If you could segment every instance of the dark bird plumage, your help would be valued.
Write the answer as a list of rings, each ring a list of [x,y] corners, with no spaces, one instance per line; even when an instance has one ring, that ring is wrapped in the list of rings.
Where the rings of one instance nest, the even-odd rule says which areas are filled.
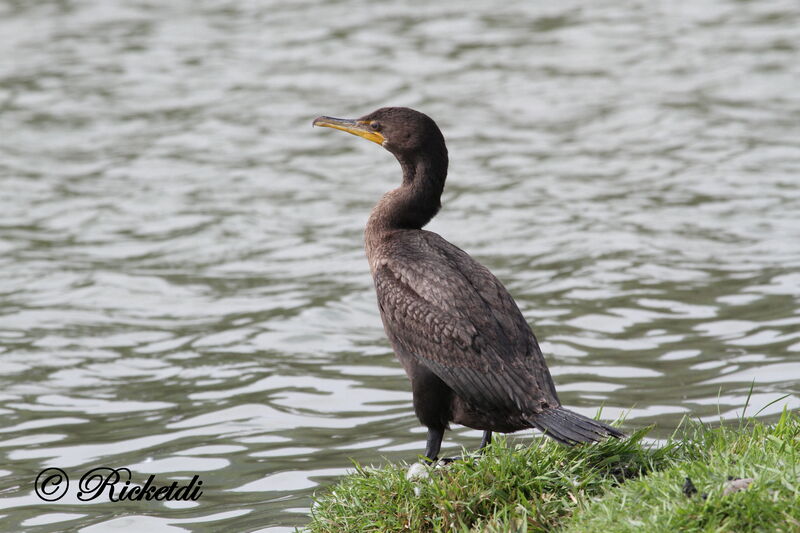
[[[402,185],[384,195],[372,211],[365,232],[366,250],[376,289],[383,325],[395,352],[411,381],[415,411],[421,423],[429,428],[426,455],[430,460],[437,458],[445,428],[452,422],[485,431],[481,448],[491,441],[491,432],[509,432],[536,427],[563,444],[598,441],[607,436],[622,437],[621,431],[561,407],[552,379],[535,336],[510,294],[490,271],[436,233],[420,229],[437,214],[448,168],[448,156],[443,136],[432,118],[408,108],[383,108],[353,121],[319,116],[313,124],[343,130],[376,142],[395,155],[403,170]]]

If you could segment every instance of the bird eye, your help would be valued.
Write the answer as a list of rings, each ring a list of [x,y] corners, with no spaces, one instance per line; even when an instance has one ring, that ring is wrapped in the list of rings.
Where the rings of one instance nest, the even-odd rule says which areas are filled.
[[[376,121],[372,121],[370,124],[370,128],[374,131],[380,131],[381,127],[381,125],[380,123]]]

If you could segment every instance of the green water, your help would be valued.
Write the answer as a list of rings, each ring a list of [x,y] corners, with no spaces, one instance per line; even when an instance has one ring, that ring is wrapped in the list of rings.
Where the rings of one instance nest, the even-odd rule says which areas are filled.
[[[283,531],[307,521],[311,495],[359,462],[412,460],[423,448],[424,432],[413,415],[408,384],[383,335],[362,245],[362,229],[372,204],[399,179],[394,158],[371,143],[309,125],[317,114],[356,117],[383,105],[412,105],[437,119],[448,140],[452,165],[442,212],[429,227],[477,257],[503,280],[538,333],[564,404],[590,415],[602,404],[607,419],[628,412],[627,428],[657,423],[654,437],[665,437],[686,413],[710,422],[738,416],[753,382],[752,411],[788,394],[760,414],[769,421],[784,405],[800,407],[800,7],[794,1],[528,3],[424,2],[125,1],[73,0],[30,2],[0,0],[0,529],[11,531]],[[80,502],[76,478],[100,466],[129,467],[140,485],[152,474],[163,483],[200,476],[205,491],[197,502]],[[73,481],[65,498],[48,504],[34,494],[35,475],[46,467],[61,467]],[[457,428],[447,436],[445,453],[478,444],[480,433]]]

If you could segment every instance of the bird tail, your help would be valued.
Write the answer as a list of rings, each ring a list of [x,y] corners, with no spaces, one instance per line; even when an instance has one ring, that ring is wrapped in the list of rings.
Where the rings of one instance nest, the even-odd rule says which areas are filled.
[[[548,436],[559,442],[570,446],[585,442],[597,442],[609,436],[617,438],[626,437],[621,431],[604,423],[584,416],[561,407],[547,409],[530,417],[526,418],[533,426],[541,430]]]

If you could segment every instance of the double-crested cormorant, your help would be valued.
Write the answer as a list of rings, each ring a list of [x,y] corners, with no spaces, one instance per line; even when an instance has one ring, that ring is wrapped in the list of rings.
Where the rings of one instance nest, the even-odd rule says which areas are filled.
[[[489,270],[437,234],[421,229],[437,214],[448,168],[448,155],[443,136],[433,119],[407,107],[382,108],[353,121],[323,116],[314,120],[313,125],[343,130],[380,144],[397,158],[403,170],[402,185],[384,195],[372,211],[365,232],[366,249],[385,331],[412,384],[414,409],[418,418],[428,429],[426,458],[437,460],[445,429],[453,422],[484,431],[481,449],[491,441],[492,432],[512,432],[527,428],[538,428],[554,439],[567,445],[598,441],[607,436],[623,437],[619,430],[561,407],[552,379],[535,336],[510,294]]]

